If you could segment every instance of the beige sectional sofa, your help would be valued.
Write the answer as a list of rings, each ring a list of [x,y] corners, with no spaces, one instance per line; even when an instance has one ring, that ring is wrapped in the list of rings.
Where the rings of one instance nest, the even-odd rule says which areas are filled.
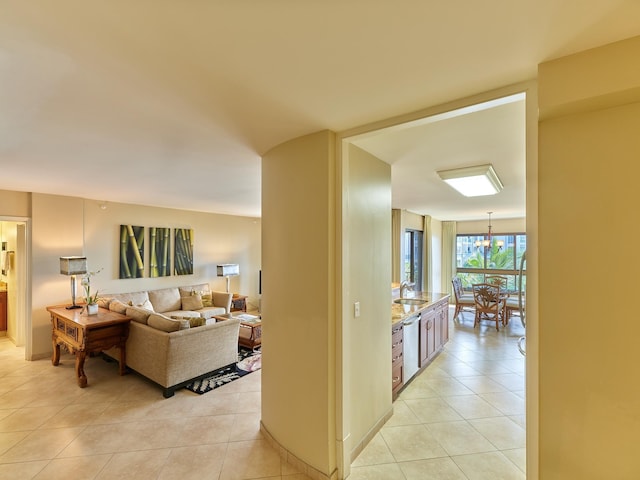
[[[176,390],[197,379],[237,361],[238,347],[239,319],[216,322],[212,315],[229,313],[231,305],[231,293],[211,292],[207,283],[189,286],[125,293],[103,295],[100,306],[132,317],[126,348],[126,363],[128,367],[163,387],[163,395],[167,398],[173,396]],[[119,352],[114,348],[104,353],[115,359],[119,359]]]

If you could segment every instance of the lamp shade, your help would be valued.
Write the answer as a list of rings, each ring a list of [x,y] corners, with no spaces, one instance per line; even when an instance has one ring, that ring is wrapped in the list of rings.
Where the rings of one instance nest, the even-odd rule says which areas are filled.
[[[239,264],[221,264],[217,266],[217,276],[235,276],[239,275]]]
[[[66,257],[60,257],[60,273],[64,275],[76,275],[83,274],[87,273],[87,261],[86,257],[74,256],[70,256]]]

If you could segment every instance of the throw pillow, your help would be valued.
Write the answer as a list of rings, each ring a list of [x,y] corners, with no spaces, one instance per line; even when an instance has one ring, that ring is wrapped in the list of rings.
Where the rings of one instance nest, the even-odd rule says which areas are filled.
[[[212,307],[214,306],[213,302],[212,293],[210,292],[202,292],[201,295],[203,306],[204,307]]]
[[[150,301],[151,300],[146,299],[142,304],[136,304],[134,305],[132,301],[128,301],[129,306],[133,306],[141,308],[148,310],[152,312],[154,311],[153,306]]]
[[[202,298],[200,294],[194,294],[192,295],[182,297],[182,310],[190,310],[188,311],[203,309],[203,303]]]
[[[114,299],[109,304],[109,310],[120,314],[126,314],[127,305],[118,300]]]
[[[126,315],[130,317],[133,320],[140,323],[147,324],[148,318],[152,312],[147,309],[142,308],[133,306],[126,307]]]
[[[190,328],[189,320],[181,320],[171,319],[167,317],[160,314],[152,313],[149,317],[148,321],[148,325],[153,328],[167,332],[174,332],[176,331]]]
[[[202,318],[203,317],[181,316],[175,316],[173,315],[169,318],[176,320],[185,320],[189,322],[191,328],[202,326],[206,324],[206,319]]]
[[[109,309],[109,305],[112,299],[108,297],[99,297],[97,302],[99,307]]]

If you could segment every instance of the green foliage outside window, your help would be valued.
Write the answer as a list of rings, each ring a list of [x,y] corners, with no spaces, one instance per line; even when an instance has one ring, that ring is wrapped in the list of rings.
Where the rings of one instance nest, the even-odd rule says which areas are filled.
[[[507,289],[513,291],[517,290],[520,260],[526,248],[526,234],[502,234],[492,236],[490,247],[476,246],[476,242],[486,239],[483,235],[457,235],[457,276],[461,279],[464,289],[470,290],[472,285],[478,283],[484,283],[486,275],[499,275],[507,277]],[[503,242],[503,247],[498,247],[498,241]]]

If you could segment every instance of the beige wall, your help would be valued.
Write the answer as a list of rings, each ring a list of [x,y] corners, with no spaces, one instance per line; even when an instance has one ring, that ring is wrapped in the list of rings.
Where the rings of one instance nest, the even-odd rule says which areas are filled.
[[[345,343],[345,362],[349,383],[345,383],[349,400],[345,408],[349,417],[350,451],[357,451],[362,441],[369,441],[373,426],[380,426],[392,409],[391,387],[391,287],[391,166],[355,146],[350,146],[347,163],[348,178],[344,182],[344,226],[343,239],[346,251],[344,264],[345,286],[343,295]],[[360,318],[354,315],[354,302],[360,302]]]
[[[227,287],[224,278],[216,277],[216,263],[240,263],[240,276],[231,279],[231,290],[249,295],[250,306],[258,307],[258,273],[260,269],[260,235],[261,223],[259,219],[116,203],[108,203],[106,210],[99,209],[98,202],[76,198],[34,193],[32,197],[32,358],[38,358],[50,355],[51,349],[49,316],[45,307],[49,305],[70,302],[70,279],[59,274],[59,257],[69,255],[87,255],[89,270],[103,270],[92,278],[92,286],[100,291],[114,293],[208,282],[213,290],[223,290]],[[147,227],[145,240],[148,244],[148,227],[194,228],[194,274],[159,278],[119,279],[119,227],[122,223]],[[145,267],[148,266],[148,247],[145,251]],[[78,288],[78,300],[83,291]]]
[[[494,234],[507,233],[518,233],[526,231],[526,218],[502,219],[497,219],[491,218],[492,231]],[[462,221],[456,222],[456,228],[457,234],[482,234],[487,232],[489,223],[487,215],[487,220],[473,221]]]
[[[0,215],[4,216],[23,217],[29,217],[31,213],[31,195],[30,193],[0,190]]]
[[[47,357],[52,350],[50,317],[45,306],[71,302],[70,279],[60,274],[59,263],[59,256],[83,254],[83,199],[33,193],[32,198],[32,275],[31,283],[32,295],[32,336],[31,355],[33,359]]]
[[[634,304],[624,300],[636,294],[638,264],[637,239],[640,234],[640,223],[628,221],[640,199],[638,180],[640,173],[640,37],[539,65],[539,84],[541,120],[539,126],[539,376],[539,470],[541,479],[638,479],[640,474],[640,457],[637,453],[637,440],[640,436],[640,377],[637,373],[638,322]],[[614,247],[604,250],[598,246],[613,243]]]
[[[273,149],[262,157],[262,239],[263,291],[262,304],[263,324],[262,425],[273,438],[293,455],[325,476],[336,471],[336,328],[338,311],[336,299],[336,219],[336,187],[335,134],[325,131],[292,140]]]

